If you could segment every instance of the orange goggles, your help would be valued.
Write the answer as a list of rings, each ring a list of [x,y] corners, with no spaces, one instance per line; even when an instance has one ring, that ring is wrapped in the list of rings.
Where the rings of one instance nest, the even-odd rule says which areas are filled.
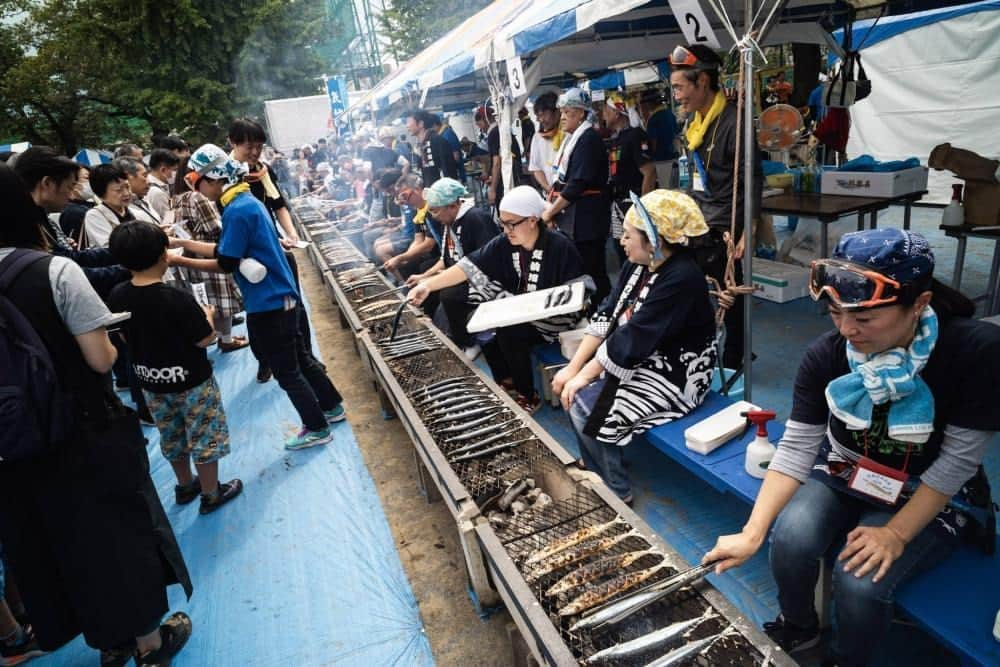
[[[897,303],[907,288],[895,280],[865,266],[842,260],[832,259],[820,259],[812,262],[809,285],[810,295],[815,301],[825,297],[841,309],[857,309],[870,308]]]
[[[678,45],[671,54],[669,60],[671,65],[675,66],[692,67],[697,67],[700,62],[696,56],[686,48],[683,46]]]

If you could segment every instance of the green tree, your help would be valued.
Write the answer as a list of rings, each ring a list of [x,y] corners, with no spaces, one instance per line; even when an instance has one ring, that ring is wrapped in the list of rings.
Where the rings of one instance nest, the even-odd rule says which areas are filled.
[[[257,111],[263,99],[308,93],[317,89],[316,78],[323,74],[322,64],[309,49],[323,31],[323,0],[244,0],[240,4],[215,0],[180,0],[168,2],[133,0],[0,0],[0,71],[0,135],[53,145],[71,154],[81,146],[96,147],[132,140],[148,141],[150,134],[180,132],[192,142],[221,141],[232,117]]]
[[[463,21],[490,4],[490,0],[394,0],[378,18],[380,31],[388,44],[389,50],[398,61],[406,60],[418,53],[457,26]]]

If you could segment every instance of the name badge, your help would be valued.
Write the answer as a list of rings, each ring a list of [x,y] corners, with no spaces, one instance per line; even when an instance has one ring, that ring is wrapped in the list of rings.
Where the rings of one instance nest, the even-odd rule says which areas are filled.
[[[886,504],[895,505],[908,478],[906,473],[878,463],[866,457],[862,457],[856,465],[855,469],[848,483],[849,487],[857,492]]]
[[[705,188],[700,174],[696,172],[693,174],[692,185],[692,190],[696,192],[705,192]]]

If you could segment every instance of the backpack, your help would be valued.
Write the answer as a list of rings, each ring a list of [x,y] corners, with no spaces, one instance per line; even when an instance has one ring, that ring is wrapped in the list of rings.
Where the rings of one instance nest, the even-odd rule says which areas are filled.
[[[52,357],[42,340],[28,320],[7,296],[11,283],[28,267],[50,255],[42,252],[22,249],[17,249],[0,263],[0,462],[16,461],[43,453],[51,443],[62,441],[70,434],[73,422],[72,399],[61,387]]]

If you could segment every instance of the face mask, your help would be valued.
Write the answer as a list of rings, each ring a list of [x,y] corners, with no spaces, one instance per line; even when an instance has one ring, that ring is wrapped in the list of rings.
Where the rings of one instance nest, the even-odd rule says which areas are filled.
[[[95,195],[90,186],[89,182],[79,185],[79,196],[81,201],[84,201],[93,199]]]

